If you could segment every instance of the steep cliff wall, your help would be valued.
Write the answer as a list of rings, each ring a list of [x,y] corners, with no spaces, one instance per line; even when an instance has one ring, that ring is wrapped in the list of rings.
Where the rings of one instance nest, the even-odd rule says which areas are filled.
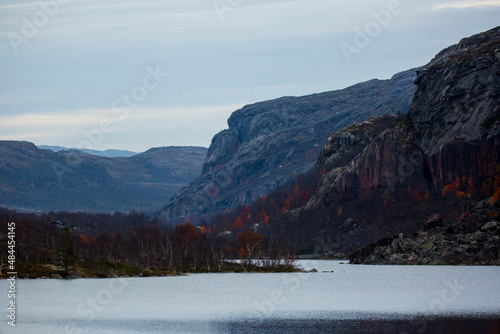
[[[491,191],[500,159],[500,27],[489,31],[463,40],[458,44],[439,53],[430,63],[419,70],[415,81],[418,86],[413,104],[407,115],[384,117],[359,122],[330,136],[320,154],[316,169],[324,172],[318,190],[304,208],[303,216],[312,215],[319,211],[335,212],[342,207],[343,216],[328,215],[339,242],[351,236],[359,245],[402,230],[405,224],[413,228],[426,219],[423,215],[453,206],[455,211],[459,210],[457,198],[468,180],[476,185],[475,197],[486,196]],[[443,188],[455,182],[462,184],[454,186],[453,201],[442,197]],[[343,220],[356,222],[357,228],[342,232]]]
[[[416,81],[418,88],[415,98],[415,104],[409,113],[409,117],[420,137],[420,146],[427,158],[434,184],[437,188],[463,175],[473,175],[479,178],[491,176],[500,160],[499,150],[500,134],[500,28],[496,28],[485,33],[464,39],[459,43],[440,52],[430,63],[420,70]]]
[[[436,193],[441,191],[444,185],[464,176],[480,180],[493,176],[500,159],[500,27],[484,33],[468,38],[438,54],[430,63],[418,71],[416,82],[418,86],[413,105],[406,116],[396,116],[391,123],[384,118],[356,124],[333,135],[329,138],[318,160],[317,168],[330,170],[323,178],[318,194],[312,199],[307,208],[316,207],[346,200],[367,199],[375,193],[393,192],[423,185]],[[328,169],[328,162],[333,159],[343,163],[336,163],[333,169]]]
[[[391,80],[373,80],[353,86],[343,90],[301,97],[286,97],[275,100],[249,105],[233,113],[228,121],[229,129],[223,131],[215,136],[209,149],[202,175],[179,193],[163,209],[159,215],[168,220],[185,219],[191,215],[196,216],[208,215],[247,204],[290,181],[297,175],[314,166],[319,150],[332,131],[340,129],[356,121],[371,117],[399,112],[406,113],[410,105],[415,89],[413,82],[415,78],[415,69],[395,75]]]

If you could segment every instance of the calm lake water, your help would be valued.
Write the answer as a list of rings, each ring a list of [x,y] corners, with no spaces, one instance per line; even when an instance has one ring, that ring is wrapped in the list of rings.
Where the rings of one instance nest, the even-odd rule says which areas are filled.
[[[358,266],[342,264],[337,261],[299,261],[304,269],[317,268],[318,273],[270,274],[193,274],[186,277],[60,280],[17,280],[17,319],[15,328],[7,325],[8,285],[6,281],[0,282],[0,296],[4,306],[0,333],[54,334],[61,333],[400,333],[500,333],[500,267],[408,266]]]

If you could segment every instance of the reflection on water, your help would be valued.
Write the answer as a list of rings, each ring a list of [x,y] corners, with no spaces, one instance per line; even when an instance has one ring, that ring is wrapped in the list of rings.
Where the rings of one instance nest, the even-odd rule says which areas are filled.
[[[401,334],[405,333],[468,334],[490,333],[491,334],[500,333],[500,321],[497,319],[462,319],[458,318],[452,319],[429,319],[421,318],[412,320],[379,320],[375,319],[365,320],[310,320],[287,319],[275,321],[253,322],[254,321],[220,324],[218,333],[270,333],[274,334],[297,333],[336,333],[341,334],[362,333],[371,334],[380,333]]]
[[[7,321],[0,322],[0,333],[44,334],[123,333],[244,333],[393,333],[402,334],[425,333],[500,333],[499,325],[500,303],[500,267],[404,266],[352,266],[333,261],[300,261],[304,269],[317,269],[317,273],[250,274],[200,274],[183,277],[55,280],[19,280],[16,285],[17,327],[7,326]],[[7,281],[0,281],[0,304],[7,305],[7,285]]]
[[[366,315],[367,319],[329,319],[325,318],[315,319],[286,319],[282,318],[276,319],[242,319],[238,320],[176,321],[144,320],[99,320],[88,322],[72,321],[72,326],[68,327],[65,323],[59,323],[52,321],[31,322],[22,333],[40,333],[40,329],[52,329],[53,333],[172,333],[215,334],[237,333],[246,334],[264,333],[271,334],[291,334],[298,333],[321,334],[325,333],[346,334],[362,333],[369,334],[411,334],[416,333],[427,334],[500,334],[500,320],[496,318],[435,318],[395,319],[380,319]]]

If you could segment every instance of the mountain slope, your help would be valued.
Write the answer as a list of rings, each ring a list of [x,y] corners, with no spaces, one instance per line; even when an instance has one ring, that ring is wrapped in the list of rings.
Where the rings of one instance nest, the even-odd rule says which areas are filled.
[[[313,166],[320,148],[320,143],[324,143],[331,131],[342,128],[358,120],[370,117],[398,112],[406,113],[410,106],[415,88],[413,83],[416,69],[395,75],[391,80],[373,80],[341,90],[301,97],[287,97],[246,106],[232,114],[228,121],[229,128],[216,135],[212,140],[203,169],[202,175],[181,191],[161,210],[160,215],[167,220],[185,219],[192,215],[196,216],[209,215],[249,203],[293,179],[297,175]]]
[[[304,208],[305,214],[321,210],[335,212],[342,207],[342,214],[333,219],[337,241],[346,247],[346,235],[354,239],[350,246],[351,250],[383,236],[401,232],[407,223],[410,230],[425,220],[425,214],[442,211],[451,220],[456,212],[465,211],[460,207],[474,205],[473,200],[493,195],[497,168],[500,164],[500,26],[487,32],[464,39],[459,43],[440,52],[430,63],[419,70],[416,82],[418,86],[413,104],[407,115],[396,116],[391,120],[381,118],[356,124],[332,135],[321,152],[316,169],[325,171],[318,191]]]
[[[112,158],[100,157],[73,150],[65,150],[58,152],[41,149],[29,142],[0,141],[0,205],[18,209],[47,211],[54,210],[85,211],[95,212],[110,211],[129,211],[133,210],[151,212],[160,208],[177,190],[191,181],[200,174],[202,165],[207,149],[195,147],[167,147],[150,149],[146,152],[126,158]]]

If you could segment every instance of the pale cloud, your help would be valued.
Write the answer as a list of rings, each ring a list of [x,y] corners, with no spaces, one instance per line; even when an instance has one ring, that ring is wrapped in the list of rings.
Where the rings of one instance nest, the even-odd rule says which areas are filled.
[[[226,127],[229,114],[245,104],[292,95],[298,96],[346,87],[352,84],[376,78],[385,79],[400,71],[425,64],[439,51],[465,37],[498,26],[499,0],[466,1],[452,0],[402,0],[403,11],[392,19],[351,64],[346,63],[339,46],[343,42],[352,43],[358,29],[374,21],[374,16],[387,10],[389,0],[283,0],[221,1],[234,5],[221,20],[211,0],[151,0],[144,2],[133,0],[72,0],[60,6],[60,10],[37,28],[38,32],[21,43],[17,54],[8,36],[12,32],[21,36],[42,10],[43,3],[56,3],[51,0],[1,0],[0,8],[0,139],[30,140],[36,143],[75,147],[84,137],[83,131],[95,130],[103,119],[110,119],[115,127],[113,132],[105,134],[101,149],[114,148],[144,150],[152,146],[175,145],[209,145],[213,135]],[[112,102],[139,85],[148,66],[157,66],[170,74],[159,87],[125,117],[111,108]],[[441,10],[447,8],[460,8],[464,10]]]
[[[103,114],[108,111],[102,111],[90,110],[86,111],[73,112],[70,114],[57,113],[41,114],[24,114],[16,116],[10,115],[0,116],[0,128],[4,134],[8,128],[17,127],[30,127],[34,126],[44,128],[56,126],[67,126],[87,124],[91,124],[97,122],[103,118]]]
[[[94,109],[43,114],[29,114],[0,116],[0,140],[25,140],[33,142],[38,145],[45,144],[69,147],[77,147],[80,142],[87,140],[86,133],[95,135],[99,131],[102,135],[102,141],[92,149],[104,149],[110,147],[123,147],[119,144],[127,140],[127,148],[137,151],[143,151],[152,146],[179,145],[207,146],[214,134],[227,127],[227,119],[234,110],[242,107],[242,105],[221,105],[223,106],[164,108],[140,108],[131,110],[127,113],[119,109]],[[147,141],[130,141],[130,132],[138,139],[138,134],[143,133]],[[106,127],[113,130],[104,132],[100,131],[100,126],[102,121],[106,121]],[[187,124],[186,119],[191,120]]]
[[[433,4],[431,9],[435,11],[446,9],[458,9],[477,8],[496,7],[500,7],[500,0],[477,0],[475,1],[457,1],[445,3]]]
[[[37,3],[35,2],[29,2],[27,3],[14,4],[8,5],[4,5],[0,6],[0,11],[3,11],[11,9],[28,8],[32,8],[36,7]]]

